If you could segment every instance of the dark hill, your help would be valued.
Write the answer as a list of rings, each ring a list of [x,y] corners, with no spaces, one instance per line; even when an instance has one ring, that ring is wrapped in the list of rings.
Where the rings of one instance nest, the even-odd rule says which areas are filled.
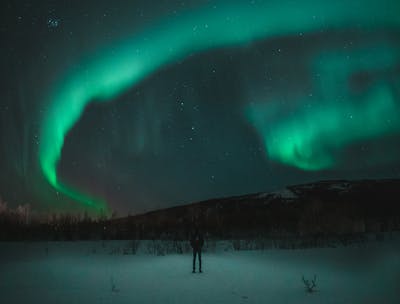
[[[385,180],[371,180],[349,181],[344,180],[324,181],[307,184],[290,186],[280,191],[209,200],[150,212],[144,214],[111,220],[107,225],[107,235],[111,238],[185,238],[195,224],[212,236],[224,238],[267,236],[277,237],[289,235],[305,236],[310,235],[339,235],[400,230],[400,180],[388,179]]]

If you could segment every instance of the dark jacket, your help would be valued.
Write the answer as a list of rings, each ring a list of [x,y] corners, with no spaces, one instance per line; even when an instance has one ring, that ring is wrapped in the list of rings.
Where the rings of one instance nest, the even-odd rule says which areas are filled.
[[[190,240],[190,244],[193,249],[193,250],[197,251],[201,250],[204,244],[204,240],[202,235],[199,233],[193,233]]]

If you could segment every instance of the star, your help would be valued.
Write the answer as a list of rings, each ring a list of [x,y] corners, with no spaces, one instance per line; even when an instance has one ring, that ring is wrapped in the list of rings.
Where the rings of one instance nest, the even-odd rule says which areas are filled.
[[[54,18],[50,17],[47,21],[47,27],[50,28],[55,28],[59,27],[61,20],[58,18]]]

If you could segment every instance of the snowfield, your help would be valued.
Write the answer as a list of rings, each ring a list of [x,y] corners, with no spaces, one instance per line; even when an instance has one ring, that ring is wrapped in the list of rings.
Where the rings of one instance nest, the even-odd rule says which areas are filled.
[[[400,239],[397,235],[391,240],[355,245],[343,248],[301,249],[294,250],[236,251],[230,250],[229,242],[220,242],[215,251],[203,253],[203,274],[191,273],[191,254],[173,254],[162,256],[151,255],[140,249],[136,255],[122,253],[120,249],[128,244],[128,241],[31,243],[0,243],[0,303],[57,303],[61,304],[84,303],[186,303],[295,303],[392,304],[400,304]],[[314,273],[317,277],[317,291],[308,294],[302,281],[302,274],[307,279],[313,278]],[[140,247],[145,247],[145,242],[141,242]]]

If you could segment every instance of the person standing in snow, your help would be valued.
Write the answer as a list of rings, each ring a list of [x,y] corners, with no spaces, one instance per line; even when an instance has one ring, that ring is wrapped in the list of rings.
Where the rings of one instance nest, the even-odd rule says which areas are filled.
[[[190,244],[193,250],[193,271],[191,272],[195,273],[196,258],[196,254],[198,256],[199,264],[199,272],[202,273],[202,268],[201,251],[204,244],[204,240],[202,235],[197,228],[194,233],[192,233],[190,241]]]

